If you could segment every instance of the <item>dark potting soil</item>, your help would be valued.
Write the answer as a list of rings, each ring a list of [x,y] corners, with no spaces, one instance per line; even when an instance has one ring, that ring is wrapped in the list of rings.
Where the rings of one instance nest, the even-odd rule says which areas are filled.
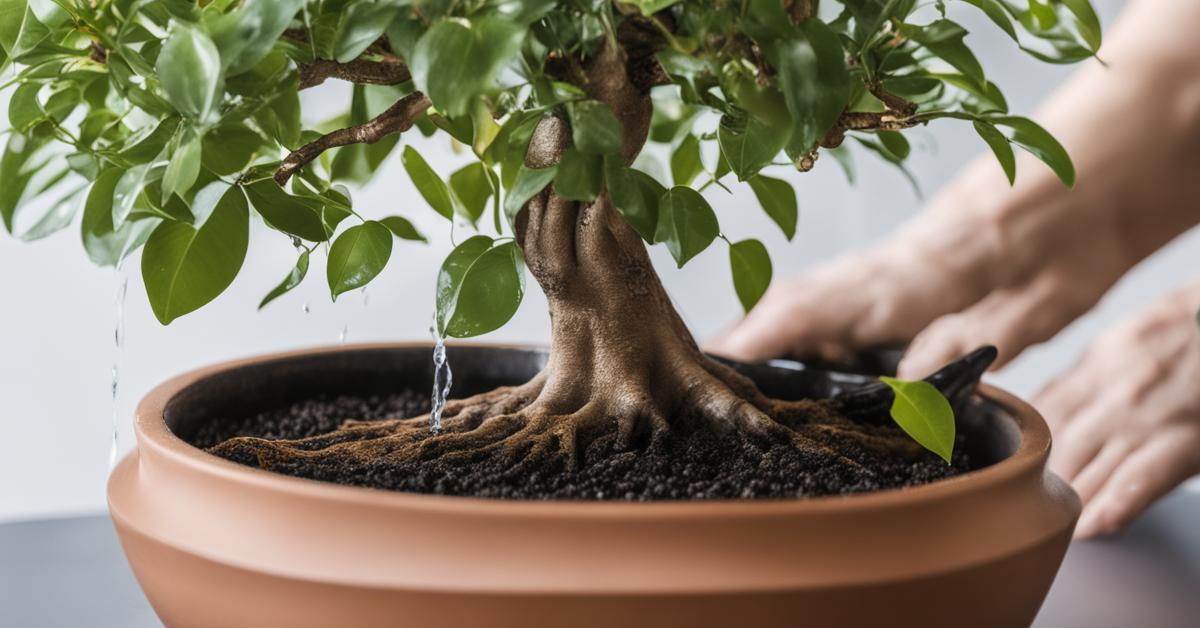
[[[684,434],[674,434],[639,449],[622,451],[601,445],[585,448],[576,471],[559,468],[516,469],[509,460],[489,459],[467,463],[435,460],[349,459],[330,458],[289,460],[273,464],[270,470],[294,476],[349,485],[430,494],[517,499],[631,500],[637,501],[703,499],[788,498],[846,494],[919,485],[961,473],[971,468],[966,455],[958,446],[951,466],[929,452],[914,460],[897,458],[864,448],[843,452],[860,464],[831,463],[829,459],[784,443],[765,446],[736,433],[719,435],[699,430]],[[415,416],[428,412],[429,396],[408,391],[398,394],[363,397],[319,397],[252,416],[207,423],[191,440],[194,445],[207,449],[239,435],[269,439],[298,439],[330,432],[347,420],[382,420]],[[221,451],[232,461],[258,467],[257,456],[235,448]]]

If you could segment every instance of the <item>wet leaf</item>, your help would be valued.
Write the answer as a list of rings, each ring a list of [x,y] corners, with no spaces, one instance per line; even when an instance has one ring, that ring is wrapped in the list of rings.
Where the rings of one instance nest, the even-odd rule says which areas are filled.
[[[526,203],[554,180],[557,174],[557,166],[551,166],[546,168],[534,169],[521,165],[518,170],[511,189],[506,196],[504,204],[505,213],[510,223],[514,221],[517,214]]]
[[[525,34],[524,27],[499,17],[484,17],[477,20],[446,18],[436,21],[421,37],[415,46],[410,64],[415,85],[426,93],[437,108],[453,118],[466,114],[469,101],[476,96],[492,88],[500,71],[517,53]]]
[[[128,254],[142,245],[159,222],[155,219],[145,219],[127,222],[114,231],[112,220],[113,199],[115,186],[123,173],[119,168],[111,168],[100,173],[89,191],[84,204],[84,212],[81,224],[81,238],[85,251],[93,263],[102,266],[115,266]]]
[[[507,323],[517,311],[524,294],[524,261],[515,242],[509,241],[490,248],[473,260],[463,276],[455,296],[453,309],[445,328],[445,334],[451,337],[464,338],[476,336],[495,330]]]
[[[464,217],[468,219],[471,224],[475,224],[485,209],[488,201],[492,194],[492,189],[486,166],[479,161],[466,166],[451,174],[449,181],[451,191],[456,202],[455,206]]]
[[[158,56],[156,71],[168,100],[183,115],[203,121],[207,118],[221,92],[221,66],[219,53],[213,42],[201,29],[178,21],[174,22]]]
[[[914,440],[943,459],[949,464],[952,456],[955,439],[955,419],[953,411],[948,401],[932,384],[921,380],[909,381],[888,377],[879,378],[894,390],[895,398],[891,410],[891,418]]]
[[[345,292],[365,286],[381,272],[389,260],[393,246],[392,233],[386,226],[376,221],[367,221],[362,224],[351,227],[336,238],[331,245],[327,265],[327,278],[331,293],[334,298]]]
[[[789,136],[751,117],[747,122],[744,130],[739,131],[722,123],[718,129],[718,140],[722,155],[730,168],[740,181],[746,181],[771,162],[783,149],[788,142]]]
[[[402,163],[418,191],[428,204],[439,214],[449,220],[453,220],[454,210],[454,204],[448,188],[445,183],[429,165],[427,161],[412,147],[406,145],[402,153]]]
[[[408,219],[400,216],[389,216],[378,221],[389,229],[395,236],[405,240],[428,242],[427,238],[416,229]]]
[[[334,52],[335,59],[340,63],[347,63],[357,58],[371,46],[386,30],[402,5],[407,4],[407,0],[368,0],[353,3],[346,9],[339,22]]]

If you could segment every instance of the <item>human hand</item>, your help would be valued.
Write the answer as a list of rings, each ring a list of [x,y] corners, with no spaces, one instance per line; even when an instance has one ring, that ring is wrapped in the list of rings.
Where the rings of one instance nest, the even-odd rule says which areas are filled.
[[[1200,470],[1200,333],[1195,316],[1200,304],[1200,281],[1178,292],[1102,336],[1075,367],[1051,383],[1032,401],[1050,423],[1055,439],[1049,464],[1053,470],[1072,484],[1085,504],[1074,536],[1084,538],[1113,533],[1126,526],[1151,503]]]

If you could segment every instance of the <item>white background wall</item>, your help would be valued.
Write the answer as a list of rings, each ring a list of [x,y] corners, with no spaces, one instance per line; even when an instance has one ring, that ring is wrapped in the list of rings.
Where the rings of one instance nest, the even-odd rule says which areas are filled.
[[[176,373],[219,360],[290,348],[336,343],[344,327],[350,342],[427,338],[436,269],[451,246],[447,226],[419,198],[394,156],[371,186],[356,193],[356,208],[365,215],[377,217],[397,213],[410,217],[432,240],[431,246],[398,243],[388,268],[369,286],[369,303],[357,292],[330,303],[321,262],[299,289],[256,313],[257,301],[289,271],[295,255],[286,239],[259,226],[253,229],[251,247],[243,272],[230,289],[209,306],[164,328],[153,319],[134,258],[121,275],[89,264],[79,244],[77,228],[29,246],[0,236],[0,520],[102,510],[114,409],[109,390],[111,366],[119,360],[120,386],[115,408],[122,451],[132,447],[130,419],[136,401],[154,384]],[[898,172],[867,155],[858,154],[859,185],[850,187],[832,159],[823,160],[812,174],[793,175],[802,209],[798,237],[789,244],[758,209],[747,186],[737,186],[731,196],[717,190],[708,194],[731,238],[758,236],[772,251],[777,276],[797,273],[808,265],[878,239],[919,209],[921,204]],[[1130,274],[1097,310],[1053,341],[1029,353],[995,379],[1022,394],[1032,393],[1048,376],[1070,364],[1096,332],[1200,270],[1200,233],[1190,233]],[[715,246],[678,271],[660,246],[652,253],[668,288],[699,337],[709,337],[738,317],[740,310],[729,279],[725,247]],[[964,23],[990,77],[1006,90],[1012,110],[1026,114],[1067,76],[1071,69],[1040,64],[1016,51],[1011,42],[971,10],[957,10],[952,14]],[[909,134],[917,149],[910,164],[927,196],[983,147],[968,127],[948,121]],[[544,299],[530,280],[530,292],[515,319],[489,340],[545,342],[549,330]],[[114,348],[115,290],[128,277],[125,348],[119,356]],[[443,175],[457,159],[443,141],[415,141]],[[321,106],[347,96],[345,89],[331,85],[305,97],[306,116],[320,118]],[[1115,0],[1095,2],[1105,22],[1110,22],[1121,4]]]

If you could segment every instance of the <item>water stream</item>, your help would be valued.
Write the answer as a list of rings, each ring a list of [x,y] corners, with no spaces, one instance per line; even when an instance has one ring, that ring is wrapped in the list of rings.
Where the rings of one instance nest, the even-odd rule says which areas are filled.
[[[432,407],[430,415],[430,430],[436,435],[441,429],[441,418],[452,384],[452,372],[446,354],[445,339],[438,333],[436,324],[431,328],[435,341],[435,347],[433,353],[434,370],[432,400]]]
[[[128,284],[128,278],[123,269],[123,263],[119,263],[116,270],[117,278],[117,285],[114,296],[115,317],[113,338],[115,350],[111,368],[111,439],[109,457],[109,470],[115,466],[119,452],[118,405],[120,370],[122,362],[125,332],[124,327],[124,308]]]

